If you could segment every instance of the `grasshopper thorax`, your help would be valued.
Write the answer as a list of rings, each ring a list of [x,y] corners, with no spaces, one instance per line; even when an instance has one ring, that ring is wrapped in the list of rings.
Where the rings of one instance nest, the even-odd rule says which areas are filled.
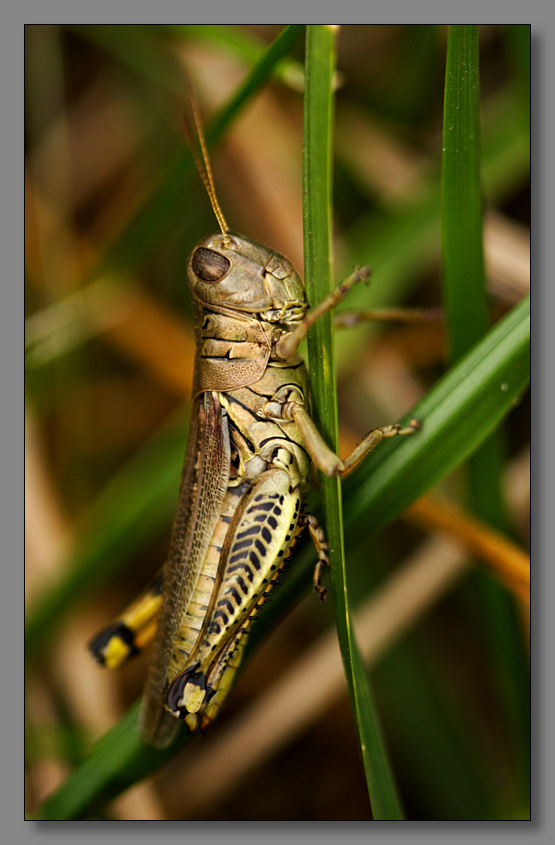
[[[259,315],[269,322],[296,322],[302,319],[307,308],[302,280],[288,259],[254,240],[238,234],[225,232],[207,236],[199,242],[189,258],[187,269],[187,279],[195,298],[208,307],[226,308]]]

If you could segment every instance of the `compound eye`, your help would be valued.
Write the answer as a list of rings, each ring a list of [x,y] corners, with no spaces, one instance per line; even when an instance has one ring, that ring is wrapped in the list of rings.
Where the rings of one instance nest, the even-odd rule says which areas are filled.
[[[231,262],[224,256],[217,252],[204,247],[198,247],[193,254],[191,264],[193,270],[196,276],[206,282],[216,282],[222,279],[227,273],[231,266]]]

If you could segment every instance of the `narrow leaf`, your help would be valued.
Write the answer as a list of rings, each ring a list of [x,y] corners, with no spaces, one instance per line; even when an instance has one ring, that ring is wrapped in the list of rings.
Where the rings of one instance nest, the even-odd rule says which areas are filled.
[[[309,301],[315,303],[322,300],[332,289],[331,266],[331,175],[332,143],[332,84],[334,69],[334,35],[330,26],[310,25],[307,32],[303,165],[304,182],[303,207],[305,255],[305,282]],[[365,669],[355,640],[348,601],[343,538],[341,487],[339,479],[321,476],[321,487],[325,522],[332,572],[332,586],[338,635],[373,812],[374,819],[403,819],[402,812],[376,710],[373,702]],[[317,322],[308,337],[308,355],[312,392],[312,404],[315,421],[330,447],[337,451],[338,445],[337,409],[332,315],[328,313]]]
[[[456,361],[488,330],[489,318],[483,255],[479,79],[479,56],[478,27],[474,25],[455,25],[449,27],[446,70],[442,178],[442,258],[447,337],[452,361]],[[475,596],[480,612],[484,641],[489,649],[491,670],[497,682],[500,705],[510,724],[509,737],[517,738],[519,763],[523,765],[529,754],[528,743],[529,726],[526,712],[528,705],[525,677],[527,660],[523,640],[514,632],[518,625],[518,611],[511,597],[497,585],[484,577],[476,580]],[[503,444],[499,430],[471,457],[467,469],[468,483],[467,500],[474,512],[501,530],[509,530],[502,492]]]

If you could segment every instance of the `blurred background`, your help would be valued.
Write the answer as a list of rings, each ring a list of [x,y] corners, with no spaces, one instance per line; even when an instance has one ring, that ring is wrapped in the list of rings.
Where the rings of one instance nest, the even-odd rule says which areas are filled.
[[[86,652],[86,642],[139,592],[165,561],[186,440],[194,349],[185,262],[196,242],[217,227],[200,179],[190,164],[181,119],[186,97],[184,65],[191,71],[206,127],[281,29],[276,26],[36,26],[26,26],[25,76],[26,120],[26,390],[27,810],[32,813],[141,693],[146,663],[142,655],[116,674],[97,667]],[[527,612],[496,579],[471,564],[469,555],[409,515],[348,551],[350,587],[360,611],[376,692],[408,819],[528,819],[529,762]],[[331,601],[321,605],[306,585],[305,596],[250,660],[216,726],[157,774],[113,801],[104,819],[362,820],[372,818],[333,634]],[[413,26],[343,26],[339,32],[334,176],[335,270],[338,282],[357,262],[373,268],[371,287],[353,292],[347,307],[440,305],[440,170],[446,27]],[[530,31],[528,26],[480,27],[485,250],[493,322],[529,292],[529,173]],[[262,92],[249,101],[211,154],[218,197],[230,226],[286,254],[302,273],[302,126],[303,36]],[[394,421],[425,393],[446,368],[441,322],[421,326],[362,326],[336,333],[343,455],[371,428]],[[526,398],[503,427],[505,528],[522,548],[529,543],[529,415]],[[416,612],[406,610],[403,575],[448,559],[449,577],[429,588]],[[465,505],[463,471],[442,485],[449,500]]]

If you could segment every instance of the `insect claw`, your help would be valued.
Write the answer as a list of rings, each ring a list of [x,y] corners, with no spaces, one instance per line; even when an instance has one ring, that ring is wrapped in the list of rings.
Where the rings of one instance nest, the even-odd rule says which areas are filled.
[[[365,285],[369,285],[369,280],[372,273],[372,269],[366,265],[360,266],[362,267],[355,268],[355,272],[357,273],[358,279],[364,283]]]

